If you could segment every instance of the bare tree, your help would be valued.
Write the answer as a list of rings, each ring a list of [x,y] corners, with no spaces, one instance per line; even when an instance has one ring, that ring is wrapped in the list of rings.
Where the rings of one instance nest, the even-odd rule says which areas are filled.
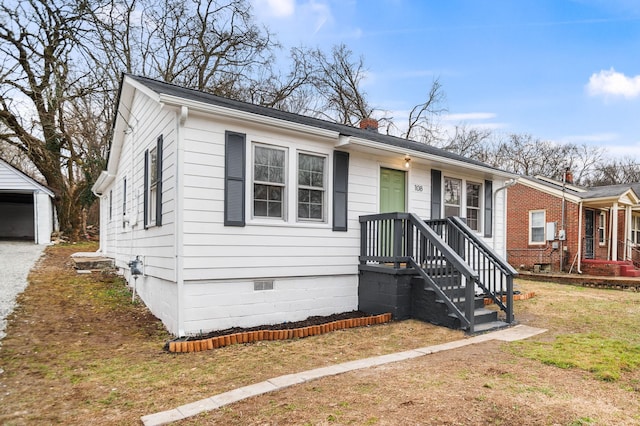
[[[492,138],[493,134],[491,129],[471,127],[464,123],[456,126],[453,136],[438,147],[457,154],[488,163],[492,162]]]
[[[438,116],[447,111],[444,105],[446,97],[439,79],[433,80],[425,102],[414,106],[409,113],[407,130],[402,134],[404,138],[430,144],[434,144],[440,140],[440,127],[437,121]]]
[[[596,186],[629,183],[635,183],[640,182],[640,164],[637,159],[628,156],[620,159],[610,159],[602,161],[587,180],[588,186]]]
[[[353,52],[343,44],[334,47],[329,55],[319,49],[310,52],[314,61],[316,68],[313,84],[317,94],[321,100],[321,109],[317,110],[315,114],[342,124],[356,126],[362,118],[370,118],[374,110],[366,100],[366,94],[361,87],[361,83],[366,74],[363,57],[352,59]]]
[[[92,181],[85,179],[87,160],[78,144],[80,140],[73,127],[69,125],[74,103],[91,91],[91,87],[86,84],[84,71],[73,64],[83,56],[77,39],[84,33],[85,4],[71,0],[52,3],[46,0],[29,0],[17,2],[5,2],[0,5],[0,50],[2,58],[0,73],[0,143],[8,145],[21,152],[42,175],[47,185],[53,190],[61,229],[76,239],[80,228],[81,210],[87,201],[82,197]]]

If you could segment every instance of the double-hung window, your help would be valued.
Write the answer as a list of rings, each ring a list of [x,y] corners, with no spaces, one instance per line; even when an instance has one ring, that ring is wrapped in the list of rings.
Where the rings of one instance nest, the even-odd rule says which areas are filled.
[[[148,172],[149,179],[148,186],[148,199],[147,220],[147,224],[151,226],[155,224],[157,204],[158,188],[157,157],[157,150],[155,147],[149,151]]]
[[[636,245],[640,245],[640,216],[636,216],[632,217],[632,242]]]
[[[285,206],[286,174],[286,150],[279,148],[256,145],[254,147],[254,159],[253,170],[254,174],[253,197],[253,213],[255,217],[263,217],[284,219]]]
[[[539,211],[529,211],[529,244],[544,244],[545,240],[545,210]]]
[[[466,223],[473,231],[480,231],[480,202],[481,184],[471,182],[467,182],[466,187]]]
[[[298,211],[297,215],[299,220],[304,221],[323,221],[325,212],[325,157],[303,153],[298,153]]]
[[[154,226],[162,226],[162,169],[163,137],[160,135],[155,146],[145,151],[144,186],[144,225],[145,229]]]
[[[462,180],[446,177],[444,179],[444,213],[445,217],[460,216],[461,208],[461,202]]]
[[[605,217],[606,217],[604,212],[600,212],[598,222],[598,235],[599,245],[603,246],[606,244],[605,231]]]

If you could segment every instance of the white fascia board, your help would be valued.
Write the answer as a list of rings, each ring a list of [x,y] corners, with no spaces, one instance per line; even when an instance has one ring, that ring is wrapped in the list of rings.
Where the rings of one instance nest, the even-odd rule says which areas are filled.
[[[631,199],[632,204],[629,205],[639,204],[637,200],[633,200],[632,193],[628,191],[620,195],[604,197],[590,198],[585,198],[584,201],[586,203],[592,203],[611,202],[611,203],[615,202],[619,202],[621,204],[626,205],[628,204],[622,201],[625,195],[629,195]]]
[[[397,146],[376,142],[370,140],[353,137],[350,137],[349,144],[364,146],[383,151],[387,151],[404,156],[408,155],[413,159],[421,159],[443,163],[458,168],[463,168],[488,174],[498,177],[517,180],[519,176],[512,173],[478,165],[441,156],[434,155]]]
[[[34,187],[34,189],[41,191],[45,193],[51,197],[54,197],[54,193],[49,189],[36,181],[30,177],[12,166],[8,163],[1,159],[0,158],[0,163],[4,164],[9,172],[16,175],[19,179],[25,181],[30,185]]]
[[[534,181],[530,180],[525,177],[520,177],[518,182],[522,184],[560,198],[564,197],[566,199],[573,202],[578,203],[583,200],[582,198],[577,196],[573,194],[568,193],[558,189],[552,188]]]
[[[103,194],[105,189],[112,183],[115,178],[115,175],[111,174],[107,171],[102,171],[94,184],[91,189],[94,194],[99,197]]]
[[[184,106],[194,110],[218,115],[224,117],[251,121],[251,122],[284,129],[337,140],[339,136],[339,132],[301,124],[266,116],[256,114],[231,108],[223,107],[206,103],[189,100],[184,98],[161,94],[160,97],[160,102],[164,104],[176,106]]]

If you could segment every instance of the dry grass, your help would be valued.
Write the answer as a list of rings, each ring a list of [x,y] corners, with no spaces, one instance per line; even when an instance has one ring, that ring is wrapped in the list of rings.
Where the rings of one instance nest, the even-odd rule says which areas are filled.
[[[66,263],[71,252],[91,250],[87,247],[55,247],[47,250],[47,257],[39,269],[30,275],[31,284],[19,300],[20,308],[12,315],[0,353],[0,423],[8,425],[39,424],[137,424],[142,415],[164,410],[279,375],[464,338],[462,333],[414,321],[407,321],[356,329],[345,330],[299,340],[261,342],[196,353],[168,354],[160,348],[170,338],[141,304],[132,304],[120,281],[107,276],[78,276]],[[638,398],[640,378],[636,367],[621,371],[618,381],[600,381],[595,374],[576,367],[563,369],[537,361],[534,356],[524,357],[527,348],[491,342],[407,361],[322,379],[245,401],[183,422],[187,424],[378,424],[382,425],[409,424],[640,424]],[[628,333],[638,334],[640,294],[520,281],[521,291],[535,291],[538,297],[516,303],[516,316],[522,323],[549,328],[549,332],[530,340],[532,344],[553,346],[558,336],[594,332],[610,340],[631,342]]]

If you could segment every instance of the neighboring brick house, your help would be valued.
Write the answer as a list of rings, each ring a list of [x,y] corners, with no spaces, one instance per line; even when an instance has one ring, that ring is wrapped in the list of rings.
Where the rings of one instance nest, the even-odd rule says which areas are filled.
[[[573,184],[571,174],[567,173],[565,183],[538,176],[519,178],[517,183],[508,189],[507,226],[507,255],[509,263],[519,269],[539,271],[560,271],[586,273],[600,275],[617,275],[640,276],[640,272],[627,265],[632,261],[640,266],[640,183],[584,188]]]

